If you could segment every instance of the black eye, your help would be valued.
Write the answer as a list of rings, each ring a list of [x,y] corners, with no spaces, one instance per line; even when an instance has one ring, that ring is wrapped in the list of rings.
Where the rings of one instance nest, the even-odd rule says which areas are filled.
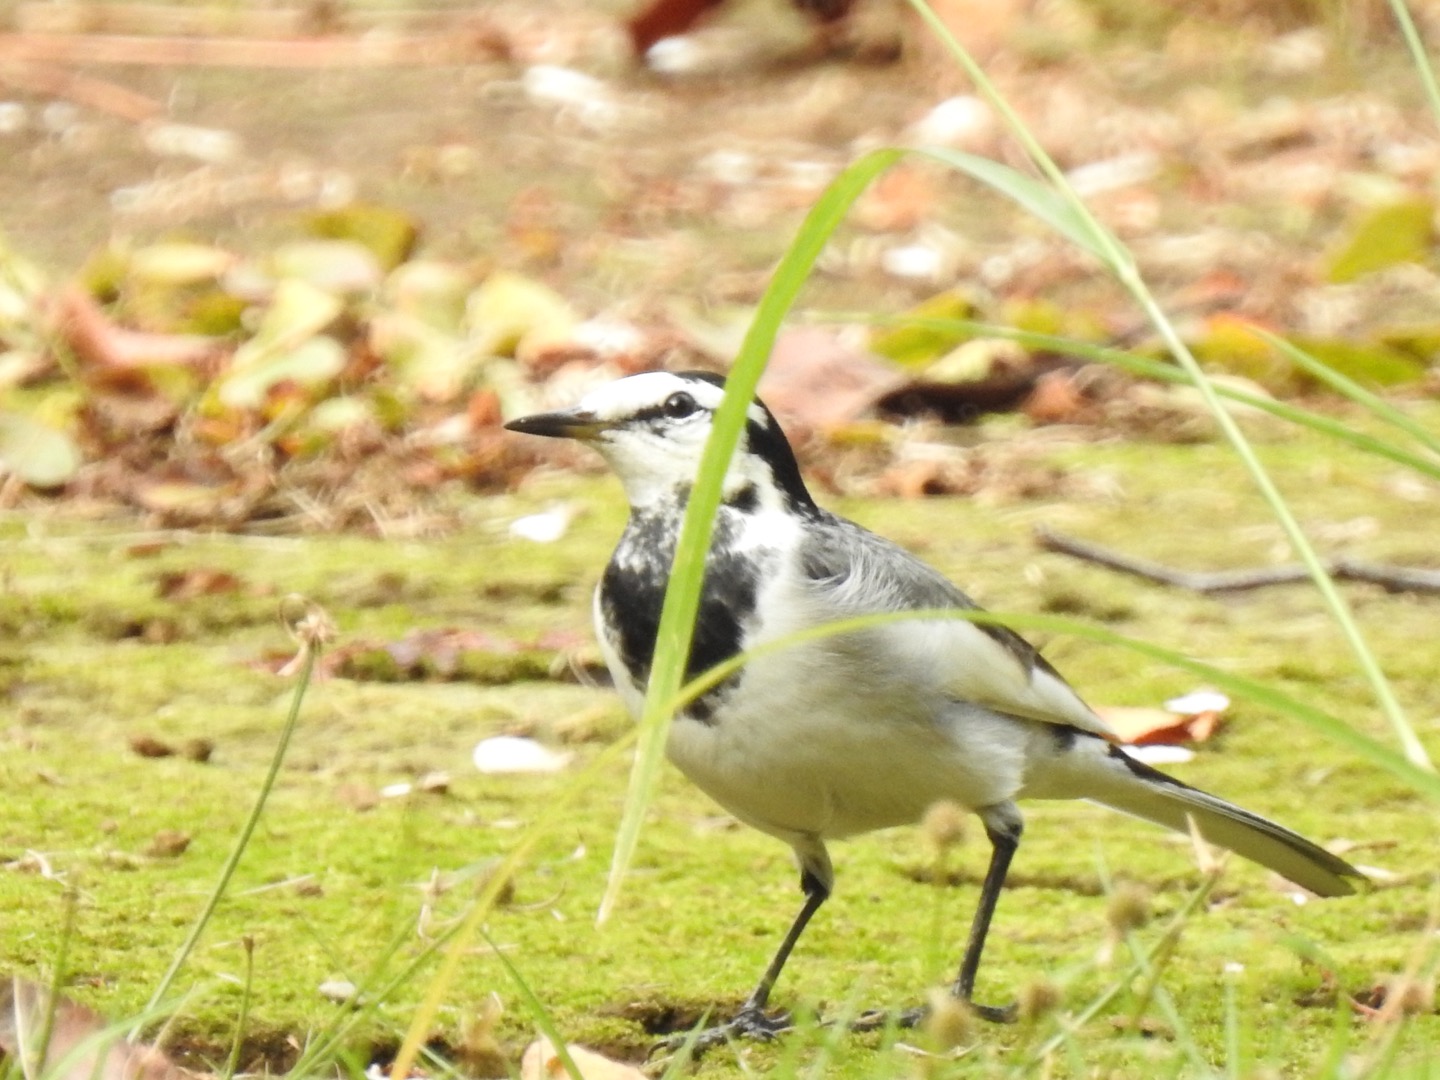
[[[682,391],[677,391],[668,397],[663,404],[663,413],[670,418],[679,419],[692,415],[697,409],[697,404],[691,395]]]

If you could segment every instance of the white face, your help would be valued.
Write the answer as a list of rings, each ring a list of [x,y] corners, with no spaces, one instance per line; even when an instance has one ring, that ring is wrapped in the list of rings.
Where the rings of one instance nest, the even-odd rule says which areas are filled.
[[[593,418],[599,428],[586,440],[603,455],[620,478],[632,506],[643,506],[670,493],[678,486],[693,483],[712,425],[713,415],[723,399],[723,388],[700,380],[685,378],[666,372],[648,372],[617,380],[588,393],[573,410]],[[749,482],[743,436],[724,485],[728,492]],[[749,417],[760,424],[773,423],[761,407],[751,404]]]

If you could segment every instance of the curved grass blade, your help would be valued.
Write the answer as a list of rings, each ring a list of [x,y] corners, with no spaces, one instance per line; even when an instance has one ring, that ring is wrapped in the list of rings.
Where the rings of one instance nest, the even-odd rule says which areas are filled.
[[[1153,360],[1118,348],[1006,326],[959,319],[833,313],[831,321],[961,332],[1010,340],[1030,348],[1076,356],[1117,367],[1144,378],[1179,385],[1193,385],[1189,375],[1171,363]],[[1251,393],[1227,382],[1213,382],[1213,387],[1220,397],[1304,427],[1369,454],[1389,460],[1440,482],[1440,460],[1411,452],[1400,445],[1357,430],[1343,422],[1281,400]]]
[[[1379,418],[1410,435],[1434,454],[1440,454],[1440,440],[1424,426],[1354,380],[1336,370],[1308,352],[1281,337],[1257,328],[1254,332],[1273,347],[1284,353],[1295,365],[1343,396],[1367,409]]]
[[[558,790],[537,819],[496,867],[474,904],[461,921],[446,932],[449,941],[439,967],[413,1017],[390,1070],[391,1080],[406,1080],[429,1035],[432,1024],[457,975],[461,961],[470,955],[470,946],[484,919],[523,861],[543,837],[563,819],[579,796],[611,762],[629,749],[639,732],[634,728],[604,748],[584,769]]]
[[[658,779],[671,703],[682,683],[693,634],[705,564],[724,477],[743,428],[747,412],[781,324],[832,233],[864,189],[904,154],[901,150],[873,150],[843,171],[821,195],[780,263],[760,303],[728,379],[725,399],[716,413],[695,485],[692,489],[677,546],[661,616],[635,760],[606,888],[596,920],[603,923],[615,906],[625,874],[633,858],[645,812]]]
[[[151,1014],[168,994],[176,978],[191,954],[218,907],[247,848],[276,782],[291,739],[298,724],[300,709],[307,689],[311,682],[320,648],[319,641],[302,644],[302,665],[291,700],[291,704],[268,768],[251,810],[222,868],[216,883],[203,908],[150,998],[145,1008],[145,1015]],[[138,1035],[138,1026],[131,1031],[132,1039]]]
[[[1108,261],[1108,253],[1083,215],[1053,187],[999,162],[962,151],[940,147],[917,146],[913,152],[927,156],[966,174],[1008,198],[1079,247],[1103,261]]]
[[[1407,756],[1419,766],[1433,770],[1432,763],[1342,594],[1233,416],[1225,408],[1211,382],[1142,277],[1131,253],[1093,214],[1072,188],[1061,170],[977,64],[923,0],[909,1],[1018,139],[1031,160],[1069,206],[1091,240],[1082,247],[1098,254],[1117,281],[1128,291],[1158,333],[1166,349],[1188,375],[1220,429],[1261,494],[1316,587],[1347,642]]]
[[[550,1042],[560,1063],[571,1080],[586,1080],[569,1051],[567,1043],[550,1013],[514,965],[482,927],[478,933],[489,946],[495,959],[499,962],[511,979],[532,1019],[541,1032]]]
[[[1427,55],[1424,43],[1405,0],[1389,0],[1390,7],[1411,55],[1435,118],[1440,122],[1440,86],[1437,82],[1435,73]]]
[[[1262,704],[1301,722],[1365,760],[1403,780],[1416,791],[1440,802],[1440,775],[1418,766],[1410,758],[1363,734],[1338,717],[1260,681],[1230,672],[1176,651],[1099,626],[1058,615],[997,612],[973,609],[939,609],[880,613],[831,622],[766,642],[712,667],[685,686],[668,705],[676,710],[724,680],[756,657],[768,655],[802,643],[890,624],[920,620],[953,620],[1025,630],[1070,634],[1109,646],[1117,646],[1194,675],[1224,692]]]

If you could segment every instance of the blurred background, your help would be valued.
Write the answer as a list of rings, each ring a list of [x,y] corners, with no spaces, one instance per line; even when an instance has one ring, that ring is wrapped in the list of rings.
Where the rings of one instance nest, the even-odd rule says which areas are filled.
[[[372,451],[397,431],[463,448],[408,485],[451,476],[502,486],[529,465],[484,436],[503,412],[577,391],[573,384],[659,364],[723,366],[771,269],[815,198],[846,164],[879,145],[936,144],[1030,168],[999,119],[908,4],[892,0],[622,0],[446,3],[172,4],[13,0],[0,13],[0,235],[7,246],[0,307],[0,406],[32,416],[67,434],[71,447],[38,464],[14,446],[0,456],[33,492],[74,485],[80,468],[157,437],[215,449],[264,431],[278,461],[344,446]],[[1276,329],[1369,384],[1428,387],[1440,333],[1434,251],[1438,124],[1387,4],[1380,1],[948,0],[935,8],[1103,219],[1131,246],[1143,272],[1205,360],[1274,394],[1310,386],[1249,331]],[[1150,348],[1147,324],[1091,260],[1006,200],[918,157],[897,166],[866,193],[823,257],[802,306],[850,313],[958,316],[1122,347]],[[856,391],[834,412],[786,415],[797,431],[834,430],[872,412],[961,420],[1026,404],[1039,422],[1083,421],[1118,393],[1112,381],[1072,378],[1034,405],[1036,385],[1071,361],[1002,343],[955,354],[974,334],[896,340],[854,331],[827,337],[846,357],[801,378]],[[1440,3],[1409,5],[1425,38],[1440,26]],[[90,488],[133,505],[138,496],[114,476]],[[791,352],[822,352],[812,336]]]

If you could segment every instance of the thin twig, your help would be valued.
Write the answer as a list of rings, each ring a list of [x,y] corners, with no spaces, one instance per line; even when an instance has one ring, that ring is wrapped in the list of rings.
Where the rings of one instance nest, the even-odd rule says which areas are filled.
[[[1064,554],[1120,572],[1158,583],[1203,594],[1233,592],[1307,581],[1312,576],[1305,567],[1297,565],[1211,572],[1181,570],[1060,534],[1040,526],[1034,533],[1037,543],[1045,550]],[[1440,593],[1440,572],[1401,567],[1394,567],[1335,557],[1324,562],[1327,572],[1337,580],[1359,581],[1377,585],[1392,593]]]
[[[352,37],[287,39],[120,35],[24,34],[0,33],[0,60],[11,62],[161,66],[210,66],[309,69],[450,65],[495,57],[495,47],[482,37],[439,33],[384,37]]]
[[[76,73],[51,64],[16,61],[0,61],[0,84],[25,93],[63,98],[74,103],[134,122],[141,123],[159,118],[165,113],[165,106],[158,100],[131,90],[114,82]]]

